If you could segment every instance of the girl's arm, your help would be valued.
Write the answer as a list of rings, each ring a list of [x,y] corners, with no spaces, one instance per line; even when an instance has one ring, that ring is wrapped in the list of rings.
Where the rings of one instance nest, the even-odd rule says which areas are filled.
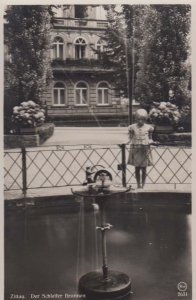
[[[154,142],[152,136],[154,129],[151,125],[151,128],[149,130],[149,134],[148,132],[149,136],[149,144],[155,143]]]
[[[128,136],[129,140],[125,143],[128,144],[132,142],[133,135],[133,131],[132,128],[128,128]]]
[[[149,139],[152,140],[152,132],[149,132]]]

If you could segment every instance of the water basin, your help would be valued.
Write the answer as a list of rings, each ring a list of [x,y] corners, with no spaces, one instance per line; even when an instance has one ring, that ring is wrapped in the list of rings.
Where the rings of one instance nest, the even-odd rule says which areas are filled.
[[[46,204],[23,207],[18,206],[14,209],[6,208],[5,217],[5,300],[10,299],[10,294],[25,295],[26,299],[32,299],[32,295],[37,295],[41,299],[78,299],[78,280],[84,274],[101,268],[101,258],[100,237],[95,228],[99,223],[99,211],[96,206],[93,207],[89,201],[84,203],[80,197],[74,201],[69,201],[60,206],[56,204],[48,208]],[[141,202],[132,202],[119,196],[113,201],[108,201],[106,209],[106,220],[114,226],[107,234],[107,249],[109,269],[122,271],[129,275],[132,280],[133,295],[129,299],[140,300],[154,300],[179,299],[178,283],[183,282],[187,284],[186,299],[191,299],[191,213],[181,205],[175,204],[171,206],[168,203],[156,206],[151,203],[144,205],[145,199]]]

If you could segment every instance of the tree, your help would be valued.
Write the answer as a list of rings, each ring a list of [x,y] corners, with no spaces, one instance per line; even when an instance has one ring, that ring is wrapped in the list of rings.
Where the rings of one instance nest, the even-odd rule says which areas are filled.
[[[135,94],[137,100],[144,106],[149,107],[153,101],[167,101],[168,99],[169,90],[173,90],[175,94],[180,92],[185,98],[188,90],[189,72],[189,68],[187,62],[189,54],[189,42],[190,20],[190,5],[153,5],[146,8],[147,12],[140,27],[141,47],[138,48],[139,56],[138,63],[139,69],[136,75]]]
[[[115,69],[113,76],[113,80],[120,94],[127,96],[129,88],[134,96],[144,107],[149,108],[153,101],[163,101],[168,99],[169,88],[175,91],[180,90],[185,95],[188,89],[189,73],[187,62],[189,54],[190,9],[190,5],[122,5],[121,10],[116,11],[114,7],[107,6],[109,26],[104,37],[108,44],[108,48],[106,52],[102,54],[105,65],[112,62]]]
[[[8,51],[11,57],[11,60],[5,63],[5,75],[6,87],[14,93],[17,104],[30,99],[40,103],[42,94],[52,78],[52,73],[49,54],[51,48],[50,35],[51,26],[53,19],[52,7],[45,5],[15,5],[11,6],[8,6],[5,17],[7,22],[5,25],[5,44],[7,45]]]
[[[128,84],[131,89],[131,86],[127,77],[131,80],[132,48],[132,33],[133,29],[132,22],[133,6],[127,5],[123,5],[120,10],[116,10],[115,5],[105,5],[104,7],[107,11],[107,18],[109,23],[106,31],[102,37],[102,39],[106,41],[107,47],[105,51],[99,54],[105,67],[105,68],[113,66],[115,71],[112,75],[112,81],[115,82],[115,89],[119,96],[128,96]]]

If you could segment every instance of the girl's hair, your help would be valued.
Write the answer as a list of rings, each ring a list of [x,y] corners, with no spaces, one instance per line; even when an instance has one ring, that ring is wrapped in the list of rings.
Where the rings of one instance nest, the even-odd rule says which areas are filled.
[[[140,118],[141,117],[147,119],[148,118],[148,114],[146,110],[144,109],[138,109],[135,114],[136,119]]]

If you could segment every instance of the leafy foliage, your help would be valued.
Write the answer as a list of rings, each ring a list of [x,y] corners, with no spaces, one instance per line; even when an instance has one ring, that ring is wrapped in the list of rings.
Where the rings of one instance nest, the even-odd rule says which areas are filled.
[[[5,27],[5,43],[8,47],[8,51],[11,56],[11,60],[5,63],[5,77],[7,88],[13,90],[18,103],[32,99],[38,103],[45,88],[52,78],[52,72],[51,70],[49,52],[51,47],[50,40],[50,32],[53,19],[52,7],[44,5],[15,5],[13,6],[8,6],[6,13],[6,19],[7,23]]]
[[[121,10],[116,11],[115,6],[107,6],[109,26],[104,37],[108,44],[108,49],[102,55],[106,67],[108,62],[112,62],[115,69],[113,80],[121,94],[125,96],[133,94],[136,100],[140,102],[143,106],[149,109],[153,101],[160,102],[168,98],[168,93],[171,88],[174,92],[181,91],[184,97],[187,97],[188,83],[190,80],[190,67],[188,63],[189,53],[190,10],[190,5],[121,5]]]
[[[190,6],[186,5],[154,5],[147,8],[148,13],[146,14],[141,27],[141,33],[142,47],[139,47],[139,58],[138,62],[139,66],[139,70],[136,75],[135,92],[136,99],[140,101],[145,106],[149,107],[153,101],[163,101],[163,99],[168,99],[169,90],[172,89],[176,94],[179,90],[185,97],[188,87],[189,73],[187,65],[187,61],[189,53],[189,45],[188,41],[190,22]]]
[[[107,16],[109,23],[109,25],[102,39],[106,41],[107,47],[105,51],[98,54],[102,59],[105,68],[113,66],[115,71],[112,75],[112,79],[115,83],[116,91],[120,94],[118,95],[127,96],[128,92],[127,90],[127,86],[129,82],[127,76],[131,75],[132,47],[131,49],[132,40],[131,36],[132,24],[132,19],[127,16],[127,19],[125,20],[123,11],[118,12],[115,8],[115,5],[106,6],[106,5],[104,6],[107,11]],[[130,5],[128,9],[133,9]],[[129,11],[130,16],[132,12]]]

